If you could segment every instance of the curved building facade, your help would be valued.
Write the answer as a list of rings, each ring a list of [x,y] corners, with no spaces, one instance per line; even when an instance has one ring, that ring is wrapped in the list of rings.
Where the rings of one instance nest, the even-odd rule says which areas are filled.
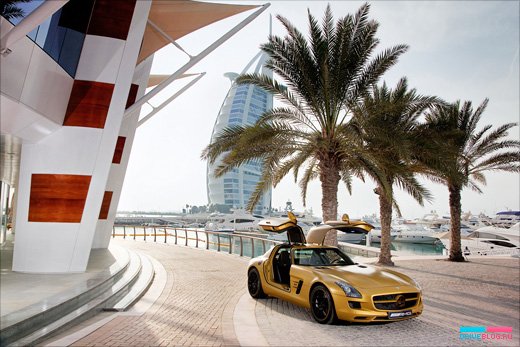
[[[236,73],[226,73],[226,77],[230,78],[232,84],[221,107],[213,129],[211,141],[213,141],[216,135],[228,126],[239,125],[250,125],[255,123],[262,114],[273,107],[273,96],[261,88],[253,85],[239,85],[235,84]],[[262,174],[262,162],[252,162],[238,167],[218,178],[213,175],[214,171],[221,163],[221,157],[212,164],[208,163],[207,170],[207,184],[208,200],[210,204],[218,204],[227,205],[235,209],[245,209],[252,194]],[[265,75],[272,76],[272,71],[263,66],[268,56],[260,52],[246,66],[242,73],[260,73]],[[263,196],[252,212],[262,214],[268,213],[271,205],[271,188]]]

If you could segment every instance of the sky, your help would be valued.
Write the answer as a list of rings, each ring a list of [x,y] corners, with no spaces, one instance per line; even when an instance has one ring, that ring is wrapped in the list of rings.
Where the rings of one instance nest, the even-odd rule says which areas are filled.
[[[380,23],[377,35],[380,41],[377,52],[400,43],[410,45],[409,49],[381,79],[393,87],[401,77],[407,76],[410,89],[415,87],[420,94],[438,96],[447,101],[472,101],[475,108],[487,97],[490,101],[481,119],[479,129],[488,123],[495,126],[511,122],[519,122],[520,111],[519,98],[519,61],[520,1],[375,1],[370,3],[370,18]],[[281,14],[304,33],[308,32],[307,8],[320,21],[329,2],[335,19],[356,11],[364,2],[346,1],[273,1],[267,10],[189,71],[193,73],[206,72],[205,76],[187,91],[137,129],[119,205],[118,211],[180,211],[186,204],[199,206],[207,204],[206,178],[206,162],[200,159],[201,152],[209,142],[216,117],[230,85],[230,80],[223,75],[227,72],[240,72],[259,50],[260,44],[266,42],[269,31],[270,13],[273,17],[272,32],[277,35],[285,35],[284,29],[275,16]],[[487,183],[482,195],[466,189],[462,195],[462,211],[475,214],[484,213],[491,216],[502,209],[520,210],[520,175],[511,173],[491,172],[486,174]],[[338,193],[338,213],[348,213],[352,218],[379,213],[378,197],[373,192],[374,182],[354,179],[352,196],[341,183]],[[311,209],[316,216],[321,216],[321,188],[318,180],[310,184],[305,208],[299,190],[291,172],[273,191],[272,208],[283,208],[289,199],[296,210]],[[435,198],[421,206],[405,193],[397,189],[396,197],[404,217],[415,219],[433,211],[441,215],[449,215],[448,192],[445,186],[421,180]],[[176,41],[192,56],[200,52],[252,12],[248,11],[201,29]],[[152,74],[171,74],[188,61],[188,57],[170,44],[156,54],[152,68]],[[155,107],[190,80],[181,78],[151,101]],[[258,1],[212,1],[238,4],[264,4]],[[520,139],[519,126],[509,132],[512,139]],[[143,107],[141,118],[151,109]]]

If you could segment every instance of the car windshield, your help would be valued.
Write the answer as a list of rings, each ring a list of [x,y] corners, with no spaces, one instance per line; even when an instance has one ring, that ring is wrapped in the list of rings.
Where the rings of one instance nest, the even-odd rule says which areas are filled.
[[[353,265],[354,263],[348,256],[336,248],[305,248],[301,249],[294,249],[294,265],[317,266],[340,266]]]

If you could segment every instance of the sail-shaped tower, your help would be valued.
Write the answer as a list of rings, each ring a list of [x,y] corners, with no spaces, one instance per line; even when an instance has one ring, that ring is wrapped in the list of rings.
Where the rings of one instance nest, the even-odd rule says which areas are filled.
[[[235,78],[239,75],[231,72],[224,75],[231,79],[231,85],[219,112],[213,129],[211,142],[220,131],[229,126],[254,124],[262,114],[273,107],[273,98],[271,94],[261,88],[250,84],[242,85],[236,85]],[[249,199],[261,177],[262,167],[262,162],[251,162],[234,169],[222,176],[217,178],[212,174],[221,162],[222,155],[211,165],[208,161],[207,172],[207,190],[209,204],[217,204],[226,205],[235,209],[245,209]],[[260,73],[272,77],[272,71],[264,66],[267,56],[264,52],[259,52],[247,65],[241,73]],[[253,211],[256,214],[264,214],[270,211],[271,200],[271,189],[265,192]]]

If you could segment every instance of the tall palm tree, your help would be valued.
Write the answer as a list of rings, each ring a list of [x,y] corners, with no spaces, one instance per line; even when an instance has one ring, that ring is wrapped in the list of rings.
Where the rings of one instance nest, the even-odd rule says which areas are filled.
[[[282,79],[282,84],[267,76],[255,74],[241,75],[236,83],[257,85],[270,92],[285,105],[266,112],[253,126],[238,126],[226,128],[202,153],[202,158],[214,161],[220,155],[224,154],[222,166],[215,171],[216,176],[222,175],[229,170],[249,161],[262,161],[264,169],[260,180],[249,202],[249,210],[255,205],[263,191],[276,184],[292,170],[296,181],[301,170],[303,175],[299,183],[305,205],[307,186],[310,180],[317,178],[321,181],[323,220],[337,219],[337,194],[339,181],[343,180],[349,189],[352,175],[363,177],[363,172],[377,177],[377,172],[363,153],[354,149],[348,123],[349,106],[366,94],[370,86],[377,82],[381,75],[397,62],[398,57],[407,50],[407,45],[399,45],[385,50],[376,56],[371,57],[379,41],[375,36],[378,26],[376,21],[368,19],[369,5],[364,3],[355,15],[348,14],[334,23],[331,8],[327,6],[321,27],[309,11],[309,37],[307,38],[284,17],[276,16],[288,32],[284,38],[272,35],[260,48],[270,56],[265,65]],[[332,233],[324,240],[328,244],[337,244],[336,234]]]
[[[474,111],[471,102],[467,101],[462,104],[458,101],[448,106],[437,108],[426,117],[426,124],[430,131],[433,131],[433,137],[443,137],[442,148],[454,154],[439,163],[430,163],[430,169],[428,177],[447,186],[449,191],[450,219],[451,217],[450,248],[449,260],[454,261],[464,261],[461,249],[460,229],[461,209],[461,192],[463,188],[467,187],[482,194],[479,184],[486,185],[484,173],[490,171],[520,172],[520,141],[507,139],[509,129],[517,125],[516,123],[509,123],[499,126],[493,130],[490,124],[477,131],[477,126],[489,100],[485,99]]]
[[[442,102],[436,97],[418,95],[415,89],[408,90],[407,78],[402,78],[393,90],[387,87],[386,82],[381,86],[375,85],[370,94],[365,96],[359,104],[354,108],[352,124],[364,145],[364,151],[370,153],[377,167],[383,174],[383,179],[386,184],[386,188],[379,182],[374,192],[379,195],[381,228],[381,249],[379,257],[379,265],[393,265],[390,252],[391,244],[390,236],[393,204],[400,215],[399,208],[394,198],[393,189],[394,184],[405,190],[422,205],[424,200],[432,198],[430,194],[416,179],[414,173],[421,168],[414,159],[414,154],[418,148],[418,118],[429,108]]]

